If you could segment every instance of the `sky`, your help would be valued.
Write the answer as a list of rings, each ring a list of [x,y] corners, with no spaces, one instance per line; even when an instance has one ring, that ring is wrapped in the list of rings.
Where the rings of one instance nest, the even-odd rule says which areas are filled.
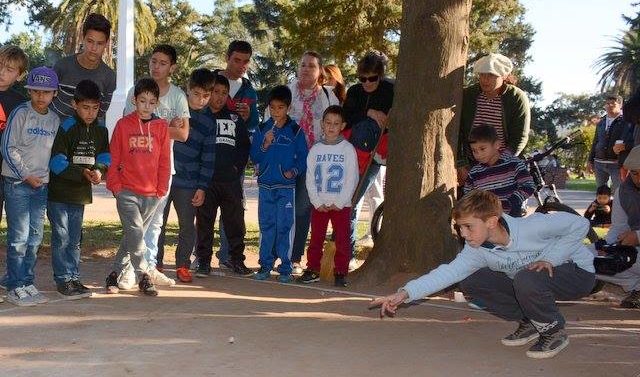
[[[575,94],[597,91],[598,74],[592,63],[614,43],[613,38],[620,35],[621,30],[626,29],[621,14],[634,15],[632,4],[635,0],[520,0],[526,9],[525,20],[531,24],[536,31],[533,44],[529,52],[533,60],[525,66],[525,73],[541,81],[543,86],[543,106],[553,101],[559,92]],[[13,16],[14,24],[7,33],[0,28],[0,42],[6,40],[10,34],[25,30],[26,11],[22,10]],[[214,0],[188,0],[201,13],[210,13],[214,7]],[[246,3],[248,0],[239,0],[238,3]]]

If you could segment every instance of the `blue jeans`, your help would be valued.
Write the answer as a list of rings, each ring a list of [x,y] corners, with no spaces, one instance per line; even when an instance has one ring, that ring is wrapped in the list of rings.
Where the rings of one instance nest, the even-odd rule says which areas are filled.
[[[167,205],[169,193],[166,195],[159,199],[157,206],[152,214],[147,227],[144,232],[144,236],[143,236],[146,249],[144,256],[151,270],[157,266],[158,242],[163,224],[164,214],[164,210]]]
[[[306,243],[308,237],[311,219],[311,209],[312,207],[306,186],[306,174],[301,174],[296,178],[295,201],[295,235],[293,245],[291,260],[294,263],[300,263],[301,259],[304,254]]]
[[[7,218],[7,292],[16,288],[33,284],[34,278],[34,271],[38,249],[41,243],[43,235],[43,228],[48,190],[46,183],[38,188],[33,188],[28,184],[15,179],[4,177],[4,188],[6,201],[5,206]]]
[[[363,202],[363,198],[365,194],[374,181],[380,169],[380,164],[373,160],[370,167],[363,177],[359,178],[363,181],[355,195],[355,204],[352,208],[351,219],[351,235],[350,239],[352,256],[355,249],[355,245],[357,238],[357,225]]]
[[[51,242],[52,264],[55,283],[62,283],[73,280],[79,280],[80,243],[82,231],[82,226],[84,210],[84,205],[64,203],[49,201],[47,214],[51,225]]]
[[[613,163],[603,163],[596,161],[594,163],[594,171],[596,182],[596,188],[608,184],[609,178],[611,178],[611,189],[613,193],[617,189],[621,182],[620,175],[620,168],[617,162]]]

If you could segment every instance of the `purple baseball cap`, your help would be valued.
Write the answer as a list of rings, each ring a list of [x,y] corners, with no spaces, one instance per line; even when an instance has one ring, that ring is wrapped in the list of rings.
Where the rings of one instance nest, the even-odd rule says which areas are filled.
[[[49,91],[54,91],[58,90],[59,81],[57,75],[54,70],[48,67],[42,66],[33,69],[28,73],[27,78],[27,85],[23,86],[27,89]]]

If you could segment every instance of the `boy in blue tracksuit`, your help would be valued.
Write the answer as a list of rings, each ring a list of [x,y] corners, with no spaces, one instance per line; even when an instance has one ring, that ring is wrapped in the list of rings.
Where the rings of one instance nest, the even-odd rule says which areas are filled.
[[[290,259],[294,233],[295,203],[295,193],[296,177],[305,173],[306,167],[307,148],[304,135],[299,126],[287,114],[292,98],[291,92],[287,86],[277,86],[270,93],[268,102],[271,118],[259,126],[254,135],[250,154],[253,161],[257,166],[258,175],[259,197],[258,213],[260,232],[260,269],[254,277],[259,280],[268,279],[276,257],[281,259],[278,281],[286,283],[290,282],[292,268]]]
[[[540,359],[553,357],[568,345],[569,339],[564,329],[565,321],[556,304],[556,300],[573,300],[589,295],[595,283],[595,273],[592,254],[583,243],[590,223],[583,217],[563,212],[548,214],[535,214],[522,218],[515,218],[502,213],[502,206],[498,197],[489,191],[473,190],[458,201],[452,215],[465,241],[465,246],[452,262],[442,265],[419,278],[409,282],[395,294],[373,300],[371,306],[381,306],[381,315],[393,314],[401,303],[413,301],[441,290],[459,281],[463,292],[485,303],[487,311],[505,320],[518,322],[519,326],[514,332],[500,340],[504,346],[522,346],[532,341],[538,340],[526,353],[528,357]]]

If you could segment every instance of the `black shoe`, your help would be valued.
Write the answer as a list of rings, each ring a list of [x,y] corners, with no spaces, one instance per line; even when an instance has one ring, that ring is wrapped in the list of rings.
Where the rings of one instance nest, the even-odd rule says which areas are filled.
[[[232,268],[233,272],[237,274],[245,277],[249,277],[254,275],[254,271],[245,266],[244,262],[240,261],[242,262],[236,262],[232,264]]]
[[[219,263],[219,267],[222,269],[226,269],[233,270],[234,267],[232,263],[228,260],[226,261],[220,261]]]
[[[640,290],[634,290],[636,291],[631,291],[631,292],[627,297],[622,300],[620,306],[623,308],[636,309],[640,309]]]
[[[80,282],[80,280],[72,280],[71,283],[82,296],[83,297],[90,297],[91,295],[91,290]]]
[[[106,292],[109,294],[115,294],[119,293],[118,282],[118,274],[114,271],[113,271],[107,276],[105,285],[106,287]]]
[[[501,340],[501,343],[506,346],[521,346],[526,344],[538,338],[539,335],[535,327],[528,321],[521,321],[517,329],[513,333],[508,335]]]
[[[348,283],[347,285],[346,275],[342,274],[336,274],[335,276],[334,285],[337,287],[347,287]]]
[[[144,294],[150,296],[157,296],[158,292],[153,284],[152,284],[150,276],[147,274],[143,274],[142,278],[138,285],[139,286],[139,290]]]
[[[209,276],[211,272],[211,268],[203,263],[199,263],[195,273],[195,276],[199,278],[204,278]]]
[[[302,276],[297,279],[297,281],[301,283],[306,284],[312,283],[320,281],[320,275],[308,269],[303,272]]]
[[[78,291],[71,280],[66,282],[56,284],[58,293],[63,299],[68,300],[75,300],[83,298],[80,291]]]
[[[527,357],[539,359],[548,358],[553,357],[566,347],[569,343],[568,337],[563,329],[561,329],[550,334],[548,333],[541,333],[538,342],[531,347],[526,353]]]

